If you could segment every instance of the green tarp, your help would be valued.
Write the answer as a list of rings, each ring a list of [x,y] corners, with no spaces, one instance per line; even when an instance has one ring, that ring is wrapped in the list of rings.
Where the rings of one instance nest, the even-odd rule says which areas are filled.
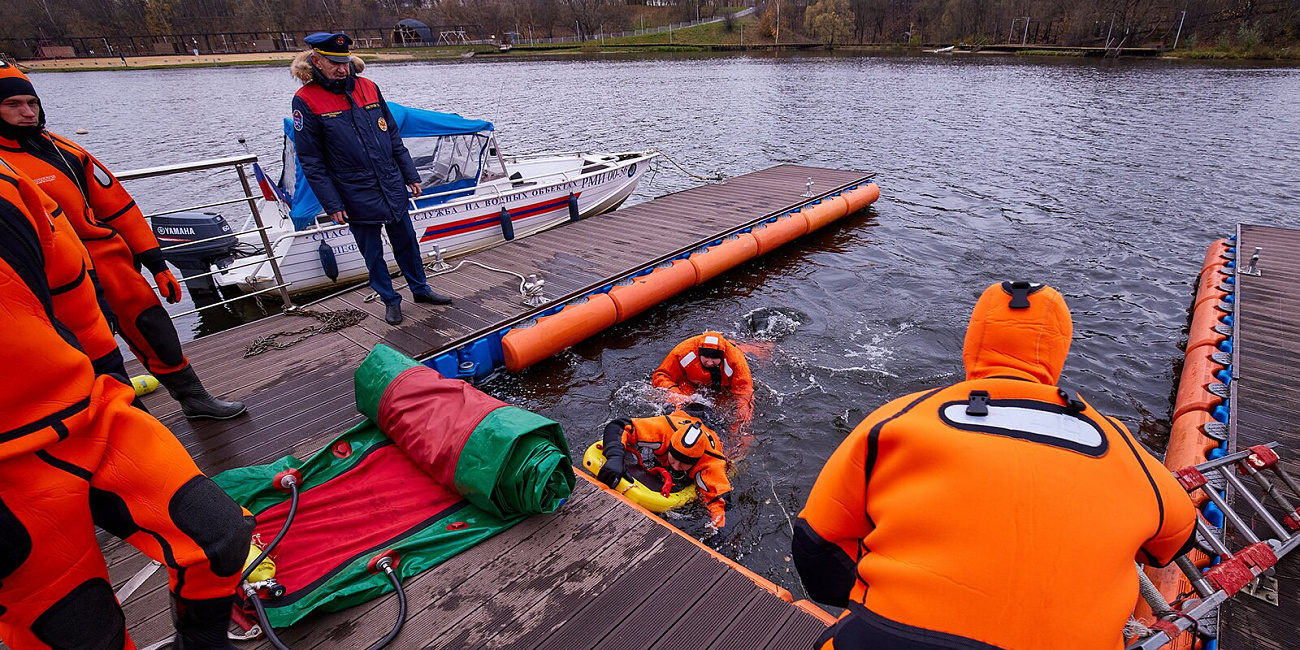
[[[277,563],[277,579],[289,589],[283,598],[264,601],[272,626],[286,627],[314,609],[338,610],[364,602],[392,590],[385,577],[367,572],[366,564],[382,551],[393,549],[401,556],[396,573],[409,579],[533,514],[554,512],[570,494],[575,480],[566,439],[556,422],[492,399],[463,382],[448,379],[381,344],[372,351],[355,375],[357,405],[367,419],[343,434],[305,462],[289,456],[270,464],[231,470],[214,477],[219,486],[259,518],[256,533],[264,542],[274,538],[284,520],[290,497],[272,486],[274,475],[293,467],[304,475],[299,512],[288,535],[273,556]]]

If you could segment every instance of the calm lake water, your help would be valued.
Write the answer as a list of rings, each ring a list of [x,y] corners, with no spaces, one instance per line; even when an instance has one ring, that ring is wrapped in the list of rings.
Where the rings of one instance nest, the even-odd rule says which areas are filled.
[[[505,151],[658,148],[692,169],[735,175],[789,162],[877,172],[883,195],[872,211],[798,241],[515,376],[500,377],[485,386],[492,394],[560,421],[578,457],[611,417],[649,415],[648,374],[676,342],[706,329],[718,329],[749,347],[758,388],[754,444],[733,478],[736,499],[723,552],[802,597],[789,557],[790,526],[825,459],[865,414],[896,396],[960,380],[963,333],[972,303],[988,283],[1013,278],[1048,282],[1063,291],[1075,315],[1075,342],[1063,377],[1102,410],[1117,416],[1157,448],[1167,435],[1173,383],[1193,288],[1206,246],[1244,222],[1300,227],[1295,193],[1300,157],[1300,69],[1262,66],[1207,66],[1156,61],[1037,60],[1007,57],[805,57],[626,58],[374,65],[367,73],[393,101],[495,121]],[[109,73],[40,74],[34,78],[56,132],[90,129],[78,139],[115,171],[235,154],[242,136],[277,175],[282,117],[297,86],[284,68],[229,68]],[[179,182],[132,185],[145,211],[205,202],[234,185],[233,176],[196,177]],[[665,169],[639,188],[637,201],[693,186],[698,182]],[[686,532],[703,536],[703,510],[695,507],[669,517]],[[228,326],[233,318],[181,321],[185,338]]]

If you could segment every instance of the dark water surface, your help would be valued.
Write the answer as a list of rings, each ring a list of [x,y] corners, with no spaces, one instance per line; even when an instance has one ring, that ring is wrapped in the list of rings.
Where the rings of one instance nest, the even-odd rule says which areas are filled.
[[[1064,293],[1075,315],[1075,341],[1063,378],[1157,447],[1168,433],[1172,385],[1195,278],[1207,245],[1242,222],[1300,227],[1294,196],[1300,158],[1300,68],[1216,67],[1149,61],[1037,61],[1020,58],[760,58],[732,57],[375,65],[367,73],[391,100],[495,121],[506,151],[657,148],[691,168],[735,175],[787,162],[878,172],[883,195],[873,210],[780,249],[521,374],[493,380],[488,391],[562,422],[578,456],[612,417],[649,415],[647,375],[677,341],[707,329],[718,329],[749,347],[758,387],[754,446],[738,466],[727,554],[802,596],[788,558],[791,523],[826,457],[867,413],[894,397],[961,379],[961,342],[970,308],[981,290],[993,281],[1020,277],[1053,284]],[[56,132],[91,129],[78,139],[115,171],[239,153],[234,139],[243,135],[265,161],[278,159],[282,118],[297,84],[279,68],[44,74],[35,77]],[[147,211],[205,201],[215,187],[231,187],[234,176],[132,186]],[[698,182],[664,170],[638,190],[642,200]],[[691,508],[669,517],[685,531],[702,536],[703,509]],[[186,338],[225,325],[190,318],[181,324]]]

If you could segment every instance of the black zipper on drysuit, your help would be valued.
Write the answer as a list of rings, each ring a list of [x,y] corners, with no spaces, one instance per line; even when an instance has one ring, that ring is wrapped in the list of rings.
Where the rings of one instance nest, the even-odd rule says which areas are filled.
[[[83,349],[74,334],[56,318],[53,307],[51,290],[44,272],[45,260],[39,241],[39,236],[22,215],[16,206],[0,204],[0,257],[5,260],[39,301],[52,325],[62,338],[77,350]],[[8,183],[10,178],[0,177]]]

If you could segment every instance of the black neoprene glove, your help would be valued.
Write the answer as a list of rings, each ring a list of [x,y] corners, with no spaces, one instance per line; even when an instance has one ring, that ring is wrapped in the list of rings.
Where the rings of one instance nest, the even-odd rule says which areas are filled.
[[[142,252],[135,256],[136,263],[141,265],[148,269],[151,275],[157,275],[169,269],[164,256],[160,248],[154,248]]]
[[[597,479],[606,485],[611,488],[615,488],[623,477],[625,470],[623,457],[622,453],[608,458],[597,474]]]
[[[626,470],[624,459],[626,453],[622,441],[622,435],[625,428],[631,426],[631,419],[621,418],[612,421],[607,424],[602,435],[603,448],[606,461],[597,474],[597,479],[611,488],[616,487]]]

